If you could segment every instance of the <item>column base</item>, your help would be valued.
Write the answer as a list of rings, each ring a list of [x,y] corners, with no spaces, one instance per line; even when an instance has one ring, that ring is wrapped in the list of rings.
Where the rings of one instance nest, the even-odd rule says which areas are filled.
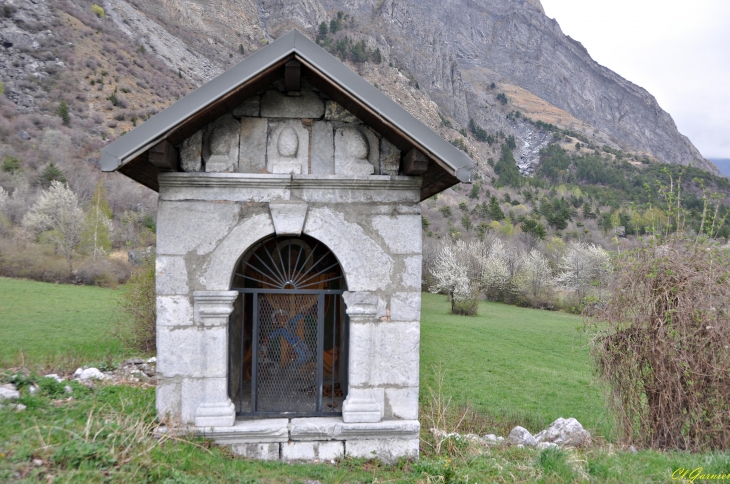
[[[342,418],[344,423],[371,423],[380,422],[382,418],[382,412],[379,404],[371,395],[360,393],[356,398],[352,393],[354,389],[350,389],[350,394],[342,404]]]
[[[229,399],[227,403],[202,403],[197,408],[194,422],[196,427],[201,427],[205,428],[212,427],[232,427],[235,422],[235,406]]]

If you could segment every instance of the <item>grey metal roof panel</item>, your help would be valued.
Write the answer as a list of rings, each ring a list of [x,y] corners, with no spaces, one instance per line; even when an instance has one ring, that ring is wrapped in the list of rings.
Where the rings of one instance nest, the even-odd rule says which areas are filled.
[[[452,174],[465,183],[471,181],[473,162],[468,156],[445,140],[357,74],[297,30],[293,30],[178,101],[136,128],[108,145],[102,150],[101,165],[103,171],[113,171],[142,152],[148,149],[165,137],[167,133],[204,108],[234,90],[265,70],[289,56],[296,54],[351,95],[398,128],[407,136],[452,170]]]

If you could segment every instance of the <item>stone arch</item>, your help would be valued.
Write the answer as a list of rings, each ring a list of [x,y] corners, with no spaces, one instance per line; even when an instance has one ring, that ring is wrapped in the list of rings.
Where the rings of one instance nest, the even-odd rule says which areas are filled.
[[[356,223],[346,221],[343,214],[324,208],[309,208],[302,232],[316,239],[326,245],[336,257],[340,265],[349,291],[376,291],[385,289],[390,282],[394,264],[393,259]],[[205,290],[224,291],[231,287],[233,269],[243,255],[253,246],[261,240],[276,233],[270,213],[259,213],[242,222],[229,233],[212,253],[200,281]],[[374,265],[369,261],[379,261]]]

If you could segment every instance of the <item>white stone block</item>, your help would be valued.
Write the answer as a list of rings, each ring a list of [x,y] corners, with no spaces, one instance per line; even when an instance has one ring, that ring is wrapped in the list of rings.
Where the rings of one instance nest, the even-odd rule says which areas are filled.
[[[385,388],[385,399],[386,417],[389,412],[390,417],[407,420],[414,420],[418,419],[418,407],[419,391],[418,387],[411,387],[407,388]]]
[[[192,378],[183,378],[181,385],[181,398],[180,415],[182,423],[186,425],[194,425],[196,411],[199,406],[205,399],[206,391],[205,380]]]
[[[178,376],[191,377],[197,377],[202,375],[204,361],[201,349],[202,331],[198,327],[180,328],[172,328],[164,326],[157,326],[157,344],[158,352],[156,369],[160,375],[168,377]]]
[[[400,276],[401,283],[404,289],[413,289],[420,290],[422,285],[422,256],[412,256],[404,259],[405,269]]]
[[[213,172],[217,173],[226,172],[234,172],[238,170],[239,148],[239,138],[240,124],[230,115],[226,115],[219,118],[206,127],[203,136],[203,145],[202,154],[206,172]]]
[[[267,172],[275,174],[307,174],[309,170],[309,132],[303,126],[299,118],[290,120],[269,121],[269,133],[267,149]]]
[[[286,94],[276,91],[266,91],[262,96],[260,103],[260,116],[270,118],[306,118],[319,119],[324,115],[325,109],[324,103],[316,92],[308,91],[301,91],[301,96],[287,96]]]
[[[312,126],[311,172],[311,174],[318,175],[332,175],[335,173],[334,166],[334,132],[332,124],[326,121],[315,121]]]
[[[188,275],[185,262],[182,257],[164,256],[158,255],[156,258],[156,291],[158,295],[184,295],[188,293]]]
[[[387,139],[383,137],[380,142],[380,174],[394,176],[398,175],[399,171],[401,154],[399,150],[391,143]]]
[[[211,378],[219,377],[224,378],[227,376],[228,366],[228,358],[227,360],[228,347],[227,343],[228,339],[228,329],[225,325],[215,327],[204,327],[202,332],[198,333],[203,339],[202,349],[205,360],[202,370],[202,374],[206,377]]]
[[[346,456],[358,458],[376,458],[386,463],[394,463],[400,458],[414,459],[418,457],[419,451],[419,438],[413,439],[393,439],[371,440],[348,440],[345,444],[345,452]]]
[[[280,202],[270,202],[269,207],[275,230],[277,235],[292,235],[297,236],[301,235],[302,230],[307,212],[308,207],[306,203],[291,201],[289,202],[284,201]]]
[[[324,460],[332,460],[340,458],[344,456],[344,442],[338,441],[330,441],[326,442],[286,442],[281,444],[281,458],[285,461],[301,461]]]
[[[157,325],[166,326],[188,326],[193,325],[193,309],[187,296],[157,296],[156,301],[157,321]]]
[[[393,271],[394,261],[380,246],[371,239],[363,228],[356,223],[346,221],[343,214],[328,207],[315,208],[310,206],[307,216],[303,232],[319,240],[332,250],[340,263],[347,278],[348,290],[353,291],[374,291],[384,289],[390,285],[391,277]]]
[[[342,175],[369,175],[376,174],[376,166],[372,164],[370,159],[374,156],[374,152],[379,154],[379,146],[373,146],[369,130],[364,127],[356,127],[345,127],[336,129],[334,137],[335,141],[335,174]],[[375,159],[377,165],[379,162],[379,155]],[[380,144],[375,137],[376,144]]]
[[[280,456],[280,443],[245,443],[243,444],[233,444],[230,448],[233,453],[239,456],[251,459],[268,461],[279,460]]]
[[[379,364],[373,361],[374,353],[373,345],[376,344],[375,339],[375,323],[364,323],[356,322],[351,315],[349,331],[349,337],[348,382],[350,386],[359,387],[371,384],[371,370],[374,364]]]
[[[156,387],[156,407],[158,419],[162,421],[169,418],[174,422],[180,418],[181,406],[181,384],[177,381],[165,379],[158,379]]]
[[[203,275],[199,279],[200,283],[206,290],[217,291],[226,291],[230,289],[231,273],[237,261],[247,249],[256,242],[265,237],[274,233],[274,228],[271,217],[268,211],[265,213],[261,213],[250,216],[244,220],[236,227],[227,236],[212,253],[206,267],[201,271]]]
[[[199,201],[184,201],[174,202],[164,201],[159,204],[157,235],[157,255],[185,255],[193,251],[200,255],[204,255],[210,253],[238,222],[241,208],[237,203],[214,203]]]
[[[180,165],[182,170],[186,172],[202,172],[202,147],[203,131],[201,130],[184,140],[180,150]]]
[[[411,322],[416,321],[420,321],[421,293],[413,291],[415,292],[396,292],[391,296],[390,305],[390,309],[391,321],[407,321]]]
[[[347,123],[362,124],[362,121],[338,103],[332,100],[328,100],[326,103],[325,113],[324,118],[329,121],[335,121]]]
[[[420,326],[418,322],[392,322],[377,324],[374,333],[373,355],[370,380],[372,385],[385,386],[394,386],[417,387],[419,383],[419,358]]]
[[[373,226],[377,232],[383,239],[391,254],[420,254],[422,250],[422,234],[421,217],[416,215],[399,215],[397,216],[377,216],[373,217]]]
[[[240,121],[240,129],[239,160],[238,171],[245,173],[266,173],[266,158],[268,127],[267,119],[263,118],[257,118],[243,117]]]
[[[260,96],[252,96],[244,101],[237,107],[232,111],[232,115],[237,118],[244,117],[258,117],[260,110]]]

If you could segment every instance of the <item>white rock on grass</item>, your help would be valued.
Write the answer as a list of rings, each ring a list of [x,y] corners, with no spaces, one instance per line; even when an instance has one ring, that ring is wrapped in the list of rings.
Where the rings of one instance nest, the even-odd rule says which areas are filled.
[[[87,380],[102,380],[108,377],[98,369],[93,367],[91,368],[85,368],[87,369],[78,368],[74,374],[74,378],[82,381]]]
[[[59,376],[60,375],[53,373],[55,374],[51,374],[45,375],[45,378],[51,378],[58,382],[59,383],[65,380]]]
[[[537,446],[536,447],[541,450],[549,448],[553,448],[553,447],[557,448],[558,446],[557,444],[550,442],[538,442]]]
[[[564,446],[576,446],[589,445],[591,442],[591,436],[575,418],[559,418],[551,424],[549,428],[535,435],[535,439],[539,442],[549,442]]]
[[[520,426],[515,426],[511,431],[507,439],[509,443],[517,445],[529,446],[533,446],[537,445],[537,441],[528,430]]]
[[[7,400],[14,400],[20,398],[20,393],[14,385],[10,384],[5,384],[0,387],[0,401]]]
[[[148,359],[147,362],[148,363],[152,364],[156,363],[157,359],[156,357],[152,357]]]

